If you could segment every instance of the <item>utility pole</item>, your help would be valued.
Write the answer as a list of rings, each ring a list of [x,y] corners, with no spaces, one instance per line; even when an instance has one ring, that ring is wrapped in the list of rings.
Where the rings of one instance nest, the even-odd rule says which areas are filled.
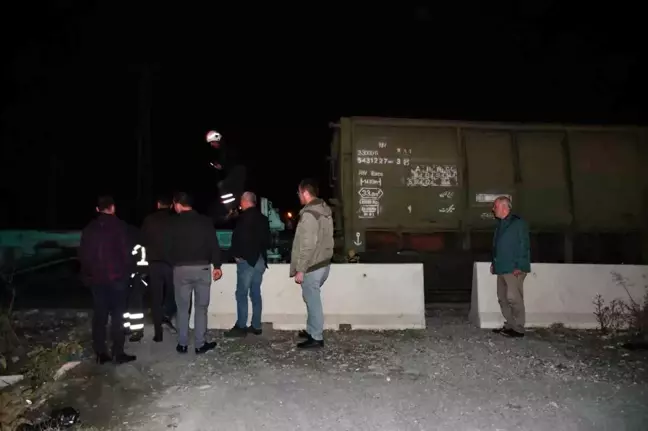
[[[152,172],[151,129],[152,87],[152,82],[151,69],[149,64],[145,63],[140,66],[139,70],[138,103],[137,155],[137,182],[136,205],[136,217],[140,222],[151,203]]]
[[[47,193],[48,201],[46,212],[46,227],[49,229],[55,229],[57,226],[58,205],[57,198],[58,197],[57,188],[59,173],[58,158],[55,151],[49,150],[49,169]]]

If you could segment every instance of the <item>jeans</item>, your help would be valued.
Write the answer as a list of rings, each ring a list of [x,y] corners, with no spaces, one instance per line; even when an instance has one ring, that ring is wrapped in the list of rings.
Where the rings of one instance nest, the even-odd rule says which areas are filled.
[[[123,327],[124,321],[123,316],[125,312],[128,299],[128,280],[122,280],[102,285],[96,285],[92,286],[92,291],[94,307],[92,326],[92,330],[93,346],[95,353],[100,354],[107,353],[106,342],[106,325],[110,314],[111,321],[112,355],[121,355],[124,351],[125,336]]]
[[[265,262],[262,257],[259,257],[255,265],[251,266],[247,261],[243,260],[237,263],[237,285],[236,289],[237,315],[237,319],[236,326],[240,328],[246,328],[248,319],[248,295],[252,304],[252,315],[251,326],[256,329],[261,329],[262,323],[261,317],[262,313],[262,304],[261,287],[263,275],[265,271]]]
[[[306,304],[307,310],[307,332],[312,338],[319,341],[323,339],[324,316],[323,311],[321,297],[321,288],[328,278],[330,270],[330,265],[311,272],[305,273],[302,284],[301,283],[303,299]]]
[[[179,266],[174,268],[175,299],[177,306],[177,318],[176,324],[178,331],[178,344],[184,346],[188,346],[190,307],[192,292],[195,296],[194,306],[195,308],[195,323],[194,327],[195,347],[199,348],[203,346],[205,342],[205,335],[207,328],[207,311],[210,301],[210,296],[212,276],[210,265],[192,265],[190,266]]]

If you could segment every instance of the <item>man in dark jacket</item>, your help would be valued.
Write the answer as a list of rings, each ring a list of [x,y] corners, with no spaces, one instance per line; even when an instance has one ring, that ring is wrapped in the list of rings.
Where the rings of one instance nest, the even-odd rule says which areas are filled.
[[[164,197],[160,197],[157,202],[157,211],[147,216],[142,224],[142,236],[149,263],[149,275],[154,326],[154,341],[159,342],[163,340],[162,324],[165,324],[175,331],[171,321],[176,311],[173,280],[173,269],[167,256],[165,256],[164,244],[170,220],[173,216],[171,199]]]
[[[174,283],[177,312],[178,343],[176,350],[180,353],[187,353],[188,348],[189,324],[189,306],[192,294],[194,295],[195,323],[194,331],[195,341],[194,345],[196,354],[204,353],[215,348],[216,342],[206,342],[205,337],[207,326],[207,310],[210,302],[211,280],[216,281],[222,277],[221,264],[221,252],[216,233],[210,218],[202,215],[193,210],[191,197],[185,192],[175,194],[174,205],[177,214],[169,225],[165,246],[166,254],[174,268]],[[210,264],[214,265],[210,278]]]
[[[237,312],[237,321],[233,328],[225,333],[225,337],[243,337],[249,332],[259,336],[262,332],[262,323],[261,319],[262,307],[261,287],[263,275],[267,266],[267,251],[271,242],[268,218],[257,208],[257,199],[255,194],[250,191],[243,193],[240,201],[241,213],[238,218],[233,234],[230,252],[237,262],[237,285],[236,290]],[[251,326],[247,328],[248,316],[248,294],[252,303],[252,317]]]
[[[530,249],[529,230],[526,222],[518,216],[512,213],[512,206],[510,198],[504,196],[496,199],[493,208],[494,215],[498,221],[493,240],[493,258],[490,272],[497,275],[497,295],[501,310],[505,320],[504,327],[493,331],[511,337],[524,337],[525,311],[523,286],[526,275],[530,272]]]
[[[110,196],[103,196],[98,199],[96,210],[99,214],[97,218],[90,222],[82,232],[79,250],[79,258],[81,265],[81,273],[84,283],[92,289],[94,308],[92,331],[94,349],[98,363],[104,363],[113,359],[117,364],[133,361],[137,357],[123,353],[125,339],[123,322],[128,296],[128,283],[132,259],[126,224],[115,215],[115,202]],[[112,355],[109,355],[106,346],[106,326],[109,314],[111,315]]]

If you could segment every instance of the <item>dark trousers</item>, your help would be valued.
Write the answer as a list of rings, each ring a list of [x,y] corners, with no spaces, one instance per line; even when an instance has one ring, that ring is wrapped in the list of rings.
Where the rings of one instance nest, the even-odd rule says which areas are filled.
[[[96,285],[92,287],[94,307],[92,330],[93,344],[94,351],[98,354],[107,353],[106,338],[106,328],[109,314],[111,319],[112,355],[121,355],[124,351],[125,336],[124,333],[124,321],[123,316],[125,312],[128,299],[128,280],[123,280],[101,285]]]
[[[128,311],[132,311],[143,312],[144,302],[145,286],[143,282],[143,278],[141,274],[137,273],[134,277],[131,277],[130,284],[130,290],[128,298]]]
[[[176,307],[173,278],[173,267],[167,263],[154,261],[149,263],[149,277],[151,293],[152,311],[155,331],[158,335],[162,330],[162,323],[163,317],[171,318],[176,312]]]
[[[124,316],[124,324],[129,325],[127,329],[131,332],[143,331],[144,317],[145,315],[144,298],[146,286],[143,279],[144,274],[138,272],[131,275],[127,311]]]

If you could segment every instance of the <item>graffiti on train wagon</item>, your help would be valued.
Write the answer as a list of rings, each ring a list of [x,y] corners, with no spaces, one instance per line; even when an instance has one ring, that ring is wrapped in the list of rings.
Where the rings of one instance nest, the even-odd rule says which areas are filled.
[[[431,165],[417,165],[410,169],[410,174],[406,181],[408,187],[454,187],[458,186],[458,170],[456,165],[445,165],[433,164]]]

